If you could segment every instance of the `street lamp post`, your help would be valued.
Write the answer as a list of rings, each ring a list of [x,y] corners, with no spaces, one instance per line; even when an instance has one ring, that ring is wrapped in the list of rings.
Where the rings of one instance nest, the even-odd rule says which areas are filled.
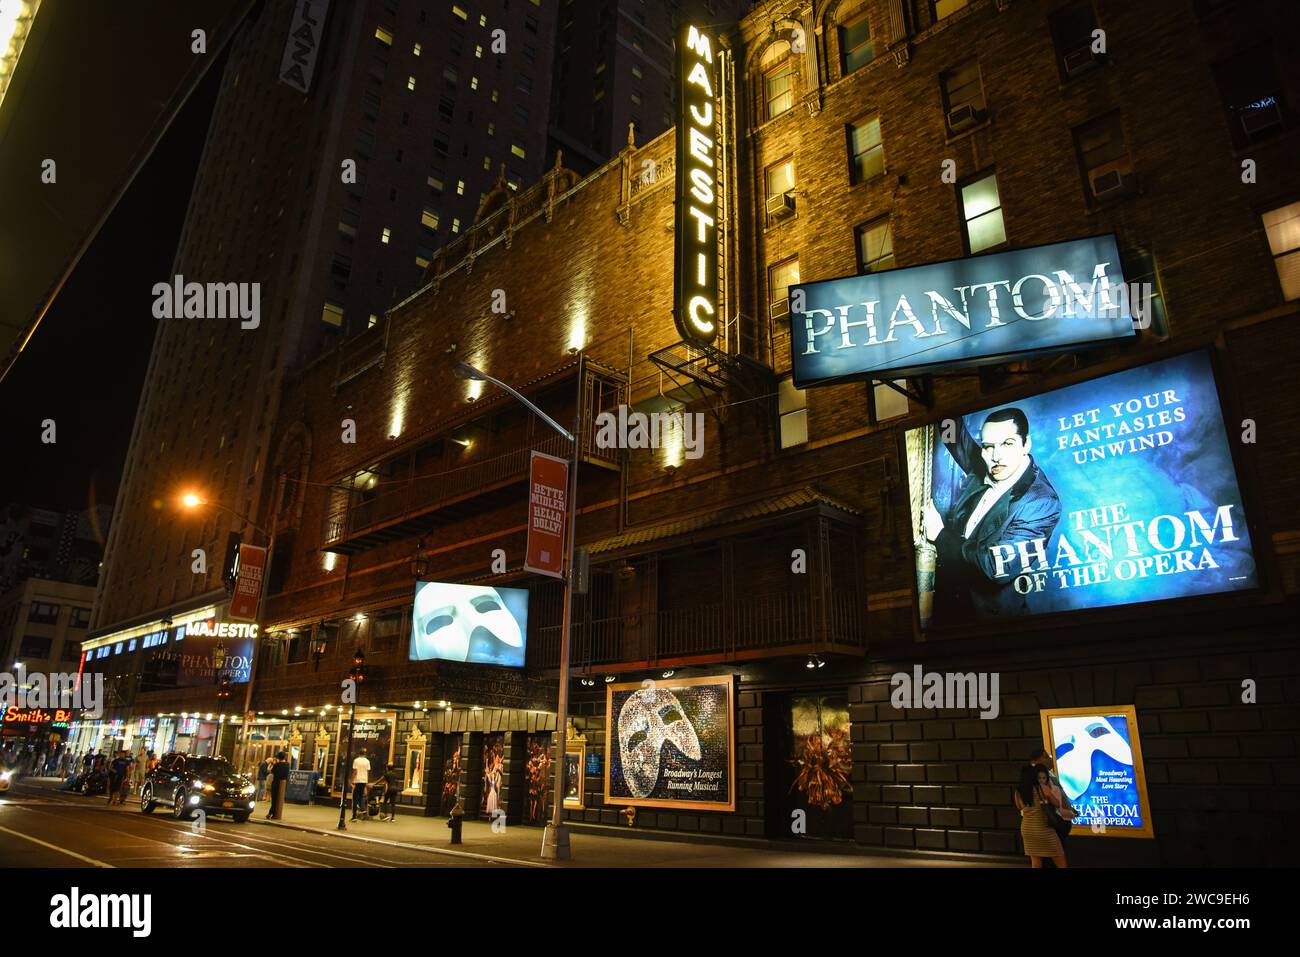
[[[363,651],[359,646],[354,656],[353,666],[347,674],[354,683],[352,690],[346,754],[340,770],[342,775],[338,825],[337,829],[346,830],[345,814],[348,790],[350,763],[352,759],[353,735],[355,723],[356,700],[359,688],[365,679],[365,657]]]
[[[261,600],[265,601],[275,544],[275,530],[283,497],[285,479],[282,477],[277,488],[274,508],[271,514],[273,528],[270,532],[255,523],[247,516],[220,503],[206,501],[193,492],[183,494],[182,503],[186,508],[192,509],[206,505],[225,511],[237,517],[267,539],[267,550]],[[236,747],[236,767],[241,766],[246,755],[250,728],[249,719],[253,686],[255,680],[259,653],[258,640],[261,630],[260,625],[262,602],[258,604],[258,634],[252,640],[252,651],[243,709],[241,738]]]
[[[571,855],[568,830],[563,823],[563,769],[568,713],[568,694],[572,613],[574,539],[576,520],[576,489],[579,458],[582,406],[582,389],[585,357],[579,352],[578,363],[577,394],[573,431],[566,430],[533,403],[511,387],[464,362],[457,362],[453,370],[458,378],[492,382],[536,414],[572,444],[567,506],[568,510],[565,552],[564,581],[557,716],[554,803],[551,822],[545,827],[541,855],[545,859],[569,859]]]

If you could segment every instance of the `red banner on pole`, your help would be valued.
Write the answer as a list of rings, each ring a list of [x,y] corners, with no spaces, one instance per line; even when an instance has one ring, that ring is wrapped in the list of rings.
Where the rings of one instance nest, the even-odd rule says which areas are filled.
[[[525,570],[558,578],[563,578],[563,561],[565,538],[569,461],[533,451],[530,459],[529,513]]]
[[[256,621],[263,585],[267,548],[240,543],[238,555],[236,584],[231,600],[228,616],[232,620],[249,622]]]

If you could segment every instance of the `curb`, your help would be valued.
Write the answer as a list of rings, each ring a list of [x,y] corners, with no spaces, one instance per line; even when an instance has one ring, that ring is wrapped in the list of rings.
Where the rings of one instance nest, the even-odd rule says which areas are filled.
[[[312,826],[254,817],[249,821],[264,826],[279,827],[297,831],[313,833],[344,839],[394,847],[437,855],[469,858],[510,865],[551,869],[557,866],[535,861],[528,861],[497,855],[441,848],[381,838],[358,835],[323,829]]]

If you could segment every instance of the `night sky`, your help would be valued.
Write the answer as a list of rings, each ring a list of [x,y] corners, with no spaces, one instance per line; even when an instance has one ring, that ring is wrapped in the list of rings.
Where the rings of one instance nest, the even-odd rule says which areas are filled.
[[[16,502],[49,509],[84,508],[93,503],[113,506],[157,323],[151,313],[151,285],[169,276],[226,58],[224,51],[182,108],[154,152],[75,269],[11,371],[0,383],[0,439],[8,466],[0,479],[0,503]],[[56,443],[43,444],[41,422],[49,417],[56,421]]]

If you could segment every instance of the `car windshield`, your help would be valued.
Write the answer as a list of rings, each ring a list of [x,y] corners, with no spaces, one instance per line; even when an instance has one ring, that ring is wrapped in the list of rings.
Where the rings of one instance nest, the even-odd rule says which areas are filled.
[[[233,766],[226,760],[201,757],[197,758],[187,758],[185,764],[185,772],[201,775],[213,775],[230,776],[235,774]]]

